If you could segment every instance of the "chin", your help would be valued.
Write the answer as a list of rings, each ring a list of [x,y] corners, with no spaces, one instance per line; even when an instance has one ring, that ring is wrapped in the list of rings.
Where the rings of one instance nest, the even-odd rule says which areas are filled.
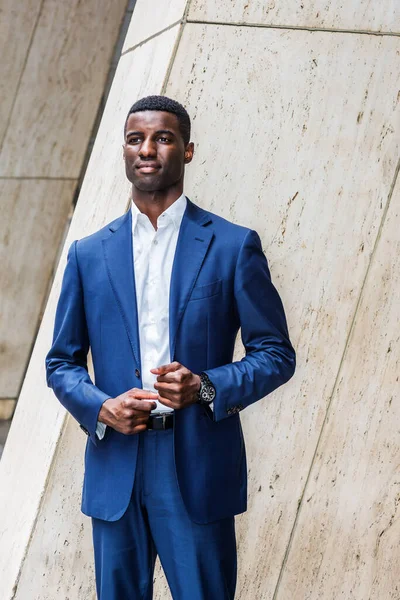
[[[156,184],[149,182],[135,182],[134,185],[137,189],[143,192],[155,192],[160,191],[160,187]]]
[[[148,177],[145,179],[140,178],[134,180],[133,185],[139,190],[145,192],[159,192],[165,190],[171,186],[171,182],[166,182],[159,177],[152,178]]]

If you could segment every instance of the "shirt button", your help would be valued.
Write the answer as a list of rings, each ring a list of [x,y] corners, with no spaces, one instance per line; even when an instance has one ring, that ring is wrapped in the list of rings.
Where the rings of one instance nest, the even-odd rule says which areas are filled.
[[[155,238],[153,241],[154,246],[155,245],[159,244],[158,243],[158,242]]]
[[[140,372],[137,368],[135,371],[135,376],[138,378],[140,378]]]

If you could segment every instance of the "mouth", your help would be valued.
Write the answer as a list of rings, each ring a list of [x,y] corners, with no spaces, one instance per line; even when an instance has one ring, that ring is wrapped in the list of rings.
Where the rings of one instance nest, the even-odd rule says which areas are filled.
[[[148,163],[139,163],[136,167],[136,169],[143,173],[153,173],[159,170],[160,169],[160,165],[156,163],[152,163],[150,162]]]

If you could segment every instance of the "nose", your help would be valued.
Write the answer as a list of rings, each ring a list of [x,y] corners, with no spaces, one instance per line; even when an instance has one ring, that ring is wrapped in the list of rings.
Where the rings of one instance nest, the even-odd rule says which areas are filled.
[[[156,147],[155,143],[150,139],[152,138],[145,138],[142,143],[139,150],[139,155],[141,158],[145,158],[154,157],[156,154]]]

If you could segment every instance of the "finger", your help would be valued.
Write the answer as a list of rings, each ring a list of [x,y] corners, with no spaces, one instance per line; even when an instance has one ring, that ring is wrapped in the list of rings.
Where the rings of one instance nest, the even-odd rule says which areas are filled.
[[[178,387],[178,384],[174,383],[171,384],[163,383],[160,384],[156,382],[154,385],[158,392],[158,394],[164,397],[168,398],[172,400],[176,399],[176,397],[180,395],[182,390]]]
[[[143,417],[143,416],[134,415],[131,420],[131,425],[133,426],[147,424],[147,423],[149,420],[149,414],[145,414],[147,415]]]
[[[181,366],[180,362],[175,361],[174,362],[151,369],[150,370],[151,373],[160,375],[178,370]]]
[[[155,409],[157,405],[157,403],[144,400],[132,399],[128,402],[128,406],[135,411],[144,412],[150,412],[150,411]],[[158,400],[158,395],[156,395],[156,396]]]
[[[127,393],[129,393],[131,397],[138,399],[155,399],[158,397],[157,394],[149,390],[145,389],[140,389],[134,388]]]
[[[131,429],[129,435],[137,434],[143,431],[145,431],[147,430],[147,426],[146,424],[142,424],[136,426]]]
[[[177,408],[176,403],[162,396],[159,396],[159,402],[166,406],[167,407],[174,409]]]
[[[157,382],[164,382],[171,383],[175,382],[180,381],[180,376],[181,372],[182,371],[178,370],[176,371],[168,372],[168,373],[160,375],[157,376]]]

